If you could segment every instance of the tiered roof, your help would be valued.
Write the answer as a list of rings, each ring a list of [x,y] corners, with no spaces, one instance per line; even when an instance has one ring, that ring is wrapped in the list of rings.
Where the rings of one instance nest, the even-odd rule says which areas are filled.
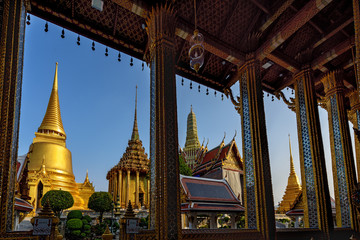
[[[117,171],[121,169],[124,170],[137,171],[147,173],[149,169],[150,160],[149,160],[141,141],[139,137],[137,121],[137,91],[136,89],[135,106],[134,123],[131,138],[128,142],[128,145],[125,152],[121,158],[118,164],[113,167],[107,174],[107,179],[110,179],[110,175],[113,171]]]

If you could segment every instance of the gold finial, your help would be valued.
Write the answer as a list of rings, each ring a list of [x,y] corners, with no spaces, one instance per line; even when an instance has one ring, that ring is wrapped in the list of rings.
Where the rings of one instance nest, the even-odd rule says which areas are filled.
[[[199,149],[200,147],[200,143],[198,137],[197,127],[196,116],[194,112],[193,113],[193,108],[191,104],[191,110],[187,118],[187,128],[186,137],[185,146],[184,150],[186,151],[189,149]]]
[[[138,126],[137,123],[137,86],[136,84],[136,88],[135,105],[135,112],[134,121],[133,130],[131,138],[132,141],[139,140]]]
[[[288,135],[289,137],[289,142],[290,156],[290,174],[295,173],[295,170],[293,160],[291,148],[290,134]]]
[[[89,181],[88,174],[88,168],[86,171],[86,177],[84,183],[90,182]]]
[[[58,91],[58,63],[56,63],[56,67],[55,72],[53,86],[49,101],[45,115],[43,120],[38,130],[38,132],[46,133],[46,131],[53,131],[62,135],[66,138],[66,135],[63,126],[61,117],[59,100]]]

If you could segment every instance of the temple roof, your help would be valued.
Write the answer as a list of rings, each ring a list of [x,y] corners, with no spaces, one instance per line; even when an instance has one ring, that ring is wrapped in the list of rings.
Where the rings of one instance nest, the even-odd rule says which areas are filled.
[[[227,203],[240,204],[240,201],[237,199],[226,180],[222,179],[222,180],[211,179],[207,178],[193,177],[188,176],[180,175],[180,179],[181,185],[183,189],[187,199],[185,200],[193,202],[208,202]]]
[[[63,127],[62,118],[61,120],[60,106],[58,92],[58,63],[56,63],[56,66],[54,79],[53,86],[49,101],[45,115],[43,120],[39,128],[38,127],[38,132],[53,131],[62,135],[66,137],[66,135]]]
[[[206,173],[210,171],[219,167],[223,166],[225,161],[226,161],[231,151],[234,151],[235,154],[238,158],[239,163],[238,163],[240,168],[242,169],[242,163],[240,155],[236,145],[235,139],[233,138],[230,143],[226,145],[224,144],[224,140],[216,147],[205,153],[205,154],[198,165],[194,170],[193,173],[194,176],[199,175],[201,176]]]
[[[123,155],[117,165],[114,166],[107,174],[107,179],[109,179],[110,175],[113,171],[124,170],[138,171],[146,173],[149,171],[149,166],[150,162],[141,141],[139,137],[137,121],[137,87],[136,85],[135,108],[134,121],[132,133],[131,138],[128,142],[128,145]]]

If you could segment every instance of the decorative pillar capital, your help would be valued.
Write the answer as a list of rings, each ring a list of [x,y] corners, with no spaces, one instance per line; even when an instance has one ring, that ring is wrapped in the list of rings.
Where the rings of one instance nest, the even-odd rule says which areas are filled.
[[[326,96],[327,97],[336,93],[341,92],[344,90],[343,77],[343,70],[339,69],[335,70],[334,70],[327,73],[321,78],[321,82],[323,83],[324,89]]]
[[[360,110],[360,99],[359,92],[355,90],[348,95],[350,103],[350,108],[351,110],[349,111],[353,111]]]
[[[148,18],[146,20],[146,29],[148,36],[148,48],[145,54],[145,58],[148,63],[152,60],[154,56],[154,51],[158,46],[162,44],[166,44],[173,47],[175,39],[176,19],[176,11],[172,5],[173,4],[166,4],[164,5],[158,5],[152,8],[152,10],[149,14]]]

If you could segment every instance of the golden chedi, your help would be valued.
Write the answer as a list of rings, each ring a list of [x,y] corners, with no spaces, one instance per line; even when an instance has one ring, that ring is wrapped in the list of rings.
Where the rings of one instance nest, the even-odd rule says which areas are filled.
[[[56,63],[55,73],[52,91],[50,97],[46,112],[43,120],[35,135],[33,142],[30,146],[28,156],[29,160],[28,167],[28,178],[30,200],[35,210],[41,207],[41,198],[48,190],[64,190],[70,192],[75,200],[72,209],[87,209],[84,199],[81,196],[73,173],[71,152],[66,147],[66,135],[64,130],[60,112],[60,108],[58,92],[58,76],[57,72],[58,64]],[[94,192],[94,187],[87,184],[87,190]]]
[[[137,122],[137,95],[136,93],[135,104],[135,113],[133,129],[131,139],[128,141],[128,145],[125,152],[117,165],[114,166],[107,174],[106,178],[109,182],[108,192],[113,195],[113,201],[117,202],[122,208],[126,208],[129,201],[131,201],[132,206],[136,209],[144,208],[148,210],[150,201],[149,197],[150,187],[149,176],[148,178],[150,161],[148,158],[139,136]]]
[[[281,201],[278,209],[279,213],[285,213],[293,208],[295,203],[297,202],[299,196],[302,192],[302,188],[299,182],[298,176],[297,175],[295,171],[292,155],[291,150],[290,135],[289,137],[290,158],[290,174],[288,178],[288,182],[287,185],[282,201]]]

